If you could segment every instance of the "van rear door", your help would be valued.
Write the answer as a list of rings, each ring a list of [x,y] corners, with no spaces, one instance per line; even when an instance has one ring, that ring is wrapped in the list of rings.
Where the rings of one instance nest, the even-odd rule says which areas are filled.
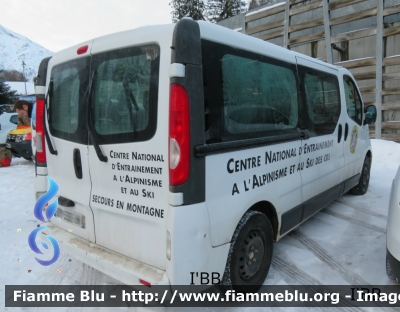
[[[168,89],[169,82],[168,66],[160,67],[160,63],[169,65],[172,27],[167,27],[164,33],[154,31],[150,28],[135,30],[95,39],[92,50],[92,59],[91,76],[93,80],[90,91],[88,119],[91,136],[89,148],[89,162],[92,185],[90,204],[94,214],[96,238],[96,244],[160,269],[166,269],[166,222],[168,203]],[[164,77],[162,101],[159,96],[160,77]],[[160,62],[161,46],[168,47],[164,60]],[[148,38],[154,40],[149,43]]]
[[[91,185],[88,162],[88,135],[86,125],[86,108],[88,93],[90,61],[90,53],[77,54],[78,47],[73,47],[57,53],[50,61],[47,81],[48,97],[48,104],[47,117],[51,142],[56,152],[50,153],[48,145],[46,154],[47,158],[48,175],[54,179],[59,185],[59,207],[56,213],[57,218],[52,218],[52,222],[58,226],[90,241],[95,242],[93,215],[89,205],[89,198]],[[90,52],[92,41],[81,44]]]

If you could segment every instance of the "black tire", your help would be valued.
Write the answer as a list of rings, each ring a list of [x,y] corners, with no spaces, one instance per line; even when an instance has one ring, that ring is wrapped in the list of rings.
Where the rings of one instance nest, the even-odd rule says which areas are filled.
[[[272,258],[273,248],[273,232],[271,224],[268,218],[262,213],[255,211],[249,211],[243,216],[235,230],[232,240],[223,277],[220,284],[221,291],[233,290],[244,293],[253,292],[257,292],[265,280],[269,270]]]
[[[363,166],[360,177],[359,183],[354,187],[350,190],[350,193],[356,195],[363,195],[367,192],[369,184],[370,176],[371,161],[369,157],[367,156],[366,156],[364,161]]]
[[[386,272],[389,279],[397,283],[399,283],[398,279],[397,279],[392,270],[390,264],[388,257],[387,255],[386,258]]]

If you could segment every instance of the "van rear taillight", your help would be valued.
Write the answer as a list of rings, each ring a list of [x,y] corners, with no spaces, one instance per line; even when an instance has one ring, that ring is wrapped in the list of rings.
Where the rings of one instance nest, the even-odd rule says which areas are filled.
[[[178,84],[171,84],[170,89],[170,100],[169,123],[169,173],[170,185],[175,186],[185,183],[189,177],[190,165],[190,125],[189,102],[188,95],[184,87]]]
[[[45,141],[44,128],[44,123],[43,125],[44,120],[45,100],[44,98],[39,98],[36,102],[36,159],[37,163],[46,163]]]

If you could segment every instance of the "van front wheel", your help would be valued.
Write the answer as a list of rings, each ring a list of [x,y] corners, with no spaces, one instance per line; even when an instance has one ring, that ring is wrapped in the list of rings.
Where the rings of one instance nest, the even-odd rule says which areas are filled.
[[[221,291],[234,290],[238,292],[257,292],[265,280],[268,273],[272,258],[273,246],[273,232],[271,224],[268,218],[262,213],[255,211],[249,211],[241,219],[234,233],[231,244],[224,274],[220,285]]]
[[[351,189],[350,192],[351,193],[355,195],[364,195],[367,191],[369,185],[370,175],[371,162],[370,158],[366,155],[363,165],[359,182],[356,186]]]

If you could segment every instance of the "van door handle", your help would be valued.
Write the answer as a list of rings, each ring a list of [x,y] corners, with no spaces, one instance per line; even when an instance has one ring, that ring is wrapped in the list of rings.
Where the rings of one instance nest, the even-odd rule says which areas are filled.
[[[349,130],[349,127],[347,123],[345,124],[345,128],[344,141],[348,140],[347,139],[348,134]]]
[[[310,138],[310,135],[308,131],[306,130],[301,130],[300,136],[301,140],[306,140]]]
[[[82,166],[81,159],[80,150],[76,148],[73,152],[73,160],[75,172],[75,174],[78,179],[82,179]]]
[[[338,143],[340,143],[342,136],[342,126],[343,125],[339,124],[338,135]]]

